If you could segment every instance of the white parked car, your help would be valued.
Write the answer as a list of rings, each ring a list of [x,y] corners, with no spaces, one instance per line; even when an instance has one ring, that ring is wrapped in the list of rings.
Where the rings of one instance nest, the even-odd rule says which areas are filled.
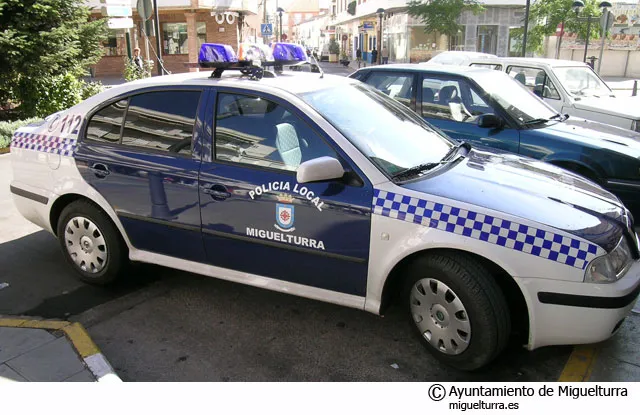
[[[456,51],[446,51],[438,54],[428,61],[420,64],[428,64],[449,65],[466,66],[473,62],[489,59],[498,59],[496,55],[478,52]]]
[[[499,58],[494,60],[474,60],[469,66],[485,67],[504,71],[530,88],[534,93],[559,112],[573,116],[604,123],[640,132],[640,97],[617,97],[602,79],[585,63],[576,61],[535,58]]]

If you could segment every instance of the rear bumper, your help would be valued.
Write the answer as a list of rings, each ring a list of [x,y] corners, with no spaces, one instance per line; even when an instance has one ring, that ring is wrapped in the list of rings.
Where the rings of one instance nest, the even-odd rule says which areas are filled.
[[[51,227],[49,217],[50,208],[53,202],[53,194],[42,189],[34,188],[25,184],[13,181],[10,186],[10,190],[15,205],[21,215],[31,222],[39,226],[52,233],[54,233]]]
[[[522,278],[517,281],[522,288],[529,307],[530,321],[529,349],[550,345],[597,343],[611,337],[629,314],[640,294],[640,261],[637,261],[621,279],[611,284],[597,284],[561,281],[533,278]]]

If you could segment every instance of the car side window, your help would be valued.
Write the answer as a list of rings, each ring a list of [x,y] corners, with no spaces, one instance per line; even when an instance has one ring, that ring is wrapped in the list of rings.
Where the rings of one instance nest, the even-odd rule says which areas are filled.
[[[369,84],[394,99],[409,107],[411,106],[411,101],[413,94],[413,75],[409,74],[401,74],[390,72],[377,72],[379,73],[374,73],[366,79],[365,83]]]
[[[523,84],[531,91],[539,97],[559,100],[560,96],[555,86],[544,70],[536,68],[515,66],[509,66],[507,69],[507,73],[516,80]]]
[[[473,85],[462,79],[442,79],[425,75],[422,84],[422,92],[421,111],[423,117],[442,119],[460,122],[475,123],[480,115],[496,113],[491,105],[483,98],[481,93]]]
[[[295,171],[301,163],[323,156],[338,158],[336,153],[306,122],[283,106],[270,100],[258,96],[224,93],[218,93],[216,109],[215,142],[215,156],[216,160],[273,168],[282,170]]]
[[[201,93],[200,91],[158,91],[135,95],[130,98],[122,135],[122,144],[126,145],[187,155],[191,154],[193,130]]]
[[[108,106],[103,108],[94,114],[89,121],[85,137],[87,140],[111,143],[119,143],[120,139],[121,128],[125,111],[127,106],[127,98],[113,103]]]

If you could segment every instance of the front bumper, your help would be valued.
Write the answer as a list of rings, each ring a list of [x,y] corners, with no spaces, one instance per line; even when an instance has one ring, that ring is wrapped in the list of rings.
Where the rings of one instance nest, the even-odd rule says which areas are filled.
[[[539,347],[551,345],[597,343],[611,337],[620,326],[622,321],[628,316],[640,293],[640,261],[636,261],[622,278],[611,284],[596,284],[561,281],[538,278],[520,278],[516,280],[522,288],[528,305],[530,325],[528,348],[531,350]]]

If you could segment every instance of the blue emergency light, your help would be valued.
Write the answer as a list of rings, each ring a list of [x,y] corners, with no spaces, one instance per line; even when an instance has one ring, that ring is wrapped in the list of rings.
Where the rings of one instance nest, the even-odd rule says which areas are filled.
[[[239,70],[244,74],[260,79],[265,73],[263,67],[271,66],[281,71],[283,66],[297,65],[309,62],[304,47],[296,44],[275,42],[270,49],[267,45],[245,43],[240,45],[238,57],[229,44],[203,43],[199,53],[199,66],[205,68],[214,68],[211,78],[220,78],[224,70]]]
[[[229,45],[212,43],[202,43],[199,55],[199,66],[206,68],[227,68],[237,63],[238,59],[233,49]]]

